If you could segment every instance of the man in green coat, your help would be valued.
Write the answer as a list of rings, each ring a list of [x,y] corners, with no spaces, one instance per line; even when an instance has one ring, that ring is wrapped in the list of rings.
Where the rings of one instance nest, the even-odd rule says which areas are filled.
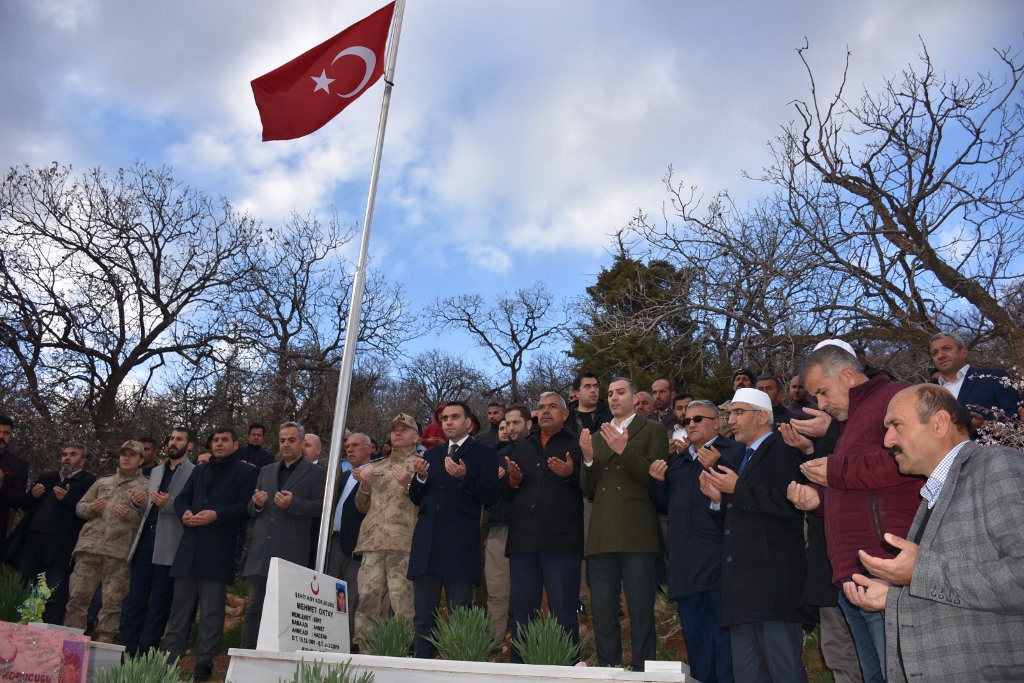
[[[656,659],[654,619],[655,577],[655,559],[658,549],[656,509],[648,494],[648,470],[653,461],[667,458],[668,438],[664,425],[635,414],[633,401],[636,388],[629,379],[617,378],[609,384],[608,401],[613,419],[593,435],[586,429],[581,431],[580,442],[583,459],[581,487],[585,496],[593,496],[593,508],[585,550],[590,573],[591,599],[598,659],[601,666],[620,666],[622,657],[621,633],[619,622],[620,592],[625,589],[632,632],[632,669],[643,672],[645,661]]]

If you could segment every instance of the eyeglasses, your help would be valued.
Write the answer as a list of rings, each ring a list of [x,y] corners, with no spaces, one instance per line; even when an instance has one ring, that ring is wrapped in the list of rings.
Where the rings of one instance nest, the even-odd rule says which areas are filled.
[[[699,415],[691,418],[685,418],[680,421],[681,426],[685,427],[689,426],[690,423],[699,424],[704,420],[710,420],[717,419],[717,417],[709,416],[703,416]]]
[[[760,412],[760,411],[749,409],[736,408],[728,410],[728,414],[730,417],[734,416],[739,417],[747,413]]]

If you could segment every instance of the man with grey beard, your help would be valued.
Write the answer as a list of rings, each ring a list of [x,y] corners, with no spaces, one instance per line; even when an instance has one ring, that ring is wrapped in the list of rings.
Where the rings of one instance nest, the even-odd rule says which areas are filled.
[[[78,442],[68,442],[63,447],[60,458],[60,470],[42,473],[29,491],[27,513],[12,536],[12,540],[22,539],[22,550],[18,567],[24,580],[33,584],[40,573],[45,573],[47,583],[53,591],[46,604],[43,619],[47,624],[63,624],[68,594],[68,584],[71,572],[71,556],[84,521],[75,514],[75,506],[97,478],[85,469],[87,462],[86,446]]]

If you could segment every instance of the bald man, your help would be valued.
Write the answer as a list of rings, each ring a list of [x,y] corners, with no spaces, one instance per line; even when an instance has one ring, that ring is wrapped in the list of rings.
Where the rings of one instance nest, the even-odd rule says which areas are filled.
[[[302,448],[303,457],[308,461],[315,464],[319,464],[320,456],[322,452],[322,442],[318,435],[307,433],[304,437]]]

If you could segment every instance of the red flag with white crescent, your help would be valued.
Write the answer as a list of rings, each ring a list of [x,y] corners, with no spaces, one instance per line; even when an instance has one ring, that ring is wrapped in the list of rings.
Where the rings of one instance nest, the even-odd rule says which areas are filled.
[[[251,82],[255,100],[262,120],[264,141],[294,139],[316,131],[337,115],[375,83],[383,75],[386,45],[395,6],[393,2],[298,57]]]

